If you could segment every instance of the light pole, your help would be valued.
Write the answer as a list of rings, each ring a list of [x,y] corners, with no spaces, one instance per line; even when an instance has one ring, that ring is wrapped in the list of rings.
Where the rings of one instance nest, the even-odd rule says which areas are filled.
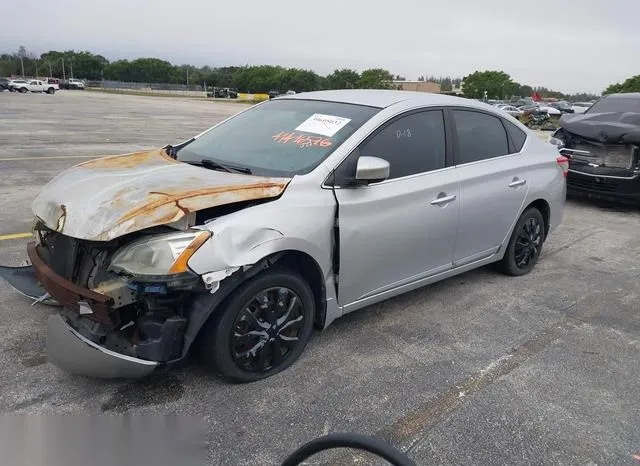
[[[24,69],[23,58],[21,54],[20,56],[21,66],[22,76],[24,79]]]

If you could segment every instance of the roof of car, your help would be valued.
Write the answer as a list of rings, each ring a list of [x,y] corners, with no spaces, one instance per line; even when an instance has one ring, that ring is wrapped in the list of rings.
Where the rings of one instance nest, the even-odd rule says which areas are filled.
[[[463,105],[473,107],[482,108],[493,107],[487,104],[470,99],[433,93],[393,90],[346,89],[344,90],[334,90],[305,92],[292,95],[278,97],[277,99],[286,99],[317,100],[337,102],[377,107],[384,108],[402,101],[412,100],[419,104],[432,105]]]

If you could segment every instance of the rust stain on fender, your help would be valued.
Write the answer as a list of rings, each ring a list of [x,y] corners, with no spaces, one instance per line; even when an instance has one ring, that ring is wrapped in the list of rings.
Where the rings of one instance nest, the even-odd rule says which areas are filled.
[[[33,212],[48,226],[54,230],[58,224],[61,214],[65,214],[61,233],[72,237],[97,241],[109,241],[122,235],[160,225],[170,224],[179,229],[189,228],[195,219],[195,211],[245,201],[279,197],[286,188],[292,178],[276,178],[216,171],[182,162],[169,157],[163,149],[156,149],[100,158],[77,165],[57,176],[43,188],[32,204]],[[66,206],[66,212],[61,212],[60,205]]]
[[[202,209],[224,204],[229,204],[242,201],[276,197],[283,191],[288,183],[283,181],[276,182],[264,182],[242,185],[232,185],[173,192],[149,192],[146,202],[128,211],[119,219],[118,225],[135,218],[155,217],[155,214],[161,214],[159,218],[154,218],[154,222],[165,223],[177,221],[185,215]]]
[[[148,151],[140,151],[131,153],[102,157],[79,164],[78,167],[93,169],[121,169],[134,168],[141,165],[148,165],[157,162],[163,165],[169,163],[175,164],[179,162],[168,156],[164,149],[157,149]]]

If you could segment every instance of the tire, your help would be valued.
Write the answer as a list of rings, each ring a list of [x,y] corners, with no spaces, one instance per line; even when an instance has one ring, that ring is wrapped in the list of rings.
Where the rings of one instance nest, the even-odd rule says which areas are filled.
[[[499,263],[499,267],[503,273],[513,276],[520,276],[529,273],[536,265],[540,256],[545,239],[545,233],[546,229],[544,219],[540,211],[535,208],[529,208],[520,217],[513,231],[503,258]]]
[[[236,382],[251,382],[269,377],[291,366],[302,353],[312,333],[315,310],[314,296],[309,286],[300,276],[286,269],[269,269],[248,280],[237,288],[214,312],[200,332],[197,348],[201,361],[209,368],[226,379]],[[264,298],[265,293],[273,307],[256,300],[257,296]],[[273,356],[276,348],[281,358],[274,364]],[[289,294],[280,294],[285,288]],[[286,315],[290,317],[286,320],[280,321]],[[267,309],[271,310],[275,313],[269,315]],[[240,334],[245,338],[233,338]],[[276,304],[280,299],[281,305]]]
[[[28,91],[27,88],[23,87],[19,89],[19,92],[22,93],[26,93]]]
[[[52,87],[51,87],[47,89],[47,93],[49,94],[53,94],[55,93],[55,89]]]

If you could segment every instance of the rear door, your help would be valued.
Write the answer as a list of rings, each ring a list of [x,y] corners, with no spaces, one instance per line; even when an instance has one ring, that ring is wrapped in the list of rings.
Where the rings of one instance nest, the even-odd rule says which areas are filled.
[[[522,208],[529,189],[526,165],[520,152],[527,135],[511,123],[490,113],[469,109],[451,109],[451,118],[454,129],[454,158],[461,184],[460,209],[460,219],[454,253],[454,266],[460,266],[486,258],[496,253],[508,235]]]
[[[389,180],[364,186],[352,187],[338,179],[334,190],[339,206],[339,301],[341,305],[347,305],[414,281],[427,275],[451,269],[453,249],[458,218],[459,183],[455,169],[451,164],[451,152],[446,135],[443,110],[424,110],[404,114],[383,125],[343,162],[337,171],[338,178],[349,179],[348,171],[354,169],[359,156],[375,156],[387,160],[391,167]]]

